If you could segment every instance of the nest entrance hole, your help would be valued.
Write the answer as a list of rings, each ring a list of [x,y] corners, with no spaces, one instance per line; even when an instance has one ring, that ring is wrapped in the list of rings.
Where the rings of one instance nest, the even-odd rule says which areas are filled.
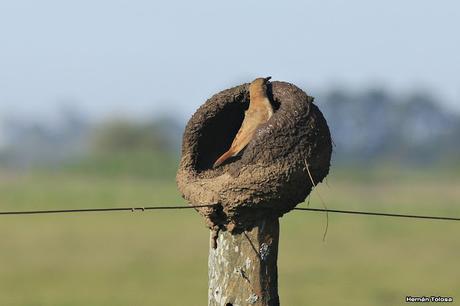
[[[244,117],[244,113],[249,105],[249,101],[244,96],[239,98],[230,103],[226,103],[224,107],[205,123],[201,130],[201,134],[199,136],[197,150],[197,159],[196,170],[200,172],[211,169],[215,161],[225,152],[229,149],[232,142],[242,124]]]
[[[228,101],[221,110],[216,113],[214,117],[210,118],[202,128],[198,141],[197,152],[197,159],[196,168],[197,172],[202,172],[211,169],[215,161],[225,152],[229,149],[232,142],[240,128],[244,119],[245,112],[249,106],[249,91],[244,94],[234,97],[232,101]],[[281,104],[279,100],[274,98],[272,85],[270,83],[267,88],[267,94],[275,112],[279,109]],[[236,159],[236,157],[228,160],[230,161]]]

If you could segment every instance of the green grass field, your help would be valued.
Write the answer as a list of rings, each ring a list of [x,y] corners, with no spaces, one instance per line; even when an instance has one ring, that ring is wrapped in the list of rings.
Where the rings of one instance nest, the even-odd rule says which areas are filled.
[[[0,216],[0,306],[26,305],[43,306],[112,305],[207,305],[207,266],[208,232],[198,214],[192,210],[170,211],[87,213],[64,215]],[[405,295],[445,295],[460,299],[460,234],[460,223],[329,214],[329,230],[326,242],[321,241],[325,225],[324,213],[292,212],[281,219],[281,236],[279,256],[279,291],[282,305],[404,305]],[[0,175],[0,209],[5,210],[129,206],[184,203],[177,191],[173,180],[163,181],[145,177],[104,176],[62,173],[14,174],[6,172]],[[363,179],[348,179],[347,171],[329,175],[328,184],[321,184],[318,189],[330,208],[425,214],[460,216],[460,177],[455,175],[431,175],[386,173]],[[312,194],[310,207],[322,207],[317,195]]]

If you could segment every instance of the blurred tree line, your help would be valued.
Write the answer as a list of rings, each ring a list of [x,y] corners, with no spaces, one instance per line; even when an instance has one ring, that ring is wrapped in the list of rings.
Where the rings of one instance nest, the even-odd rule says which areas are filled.
[[[147,176],[156,178],[173,177],[179,156],[182,133],[185,123],[171,117],[152,118],[148,120],[136,120],[124,118],[112,119],[99,122],[89,122],[85,115],[71,110],[64,110],[58,123],[40,123],[10,118],[0,121],[0,166],[16,169],[35,167],[52,167],[85,174],[90,173],[113,175],[122,174]],[[323,112],[330,127],[334,143],[333,161],[336,166],[353,164],[370,165],[385,163],[400,165],[424,165],[457,164],[460,160],[460,115],[444,108],[440,102],[428,93],[418,92],[402,96],[394,95],[382,89],[369,89],[358,93],[341,89],[335,89],[318,96],[315,102]]]
[[[116,119],[108,121],[94,127],[90,139],[90,146],[94,151],[109,153],[113,152],[148,151],[155,151],[163,153],[173,153],[178,146],[178,134],[180,127],[172,118],[161,118],[154,120],[145,122],[141,122],[123,119]]]
[[[4,122],[0,129],[3,133],[3,143],[0,149],[0,167],[12,170],[29,169],[53,169],[85,175],[91,174],[104,175],[127,175],[140,176],[160,179],[173,177],[177,166],[182,128],[173,118],[164,117],[147,120],[135,120],[128,118],[114,118],[98,122],[92,123],[83,115],[75,111],[66,110],[60,114],[59,122],[40,123],[14,119],[10,119]]]
[[[329,124],[335,145],[334,150],[334,158],[337,163],[358,163],[371,164],[389,162],[399,165],[443,164],[458,162],[460,158],[460,114],[447,110],[441,103],[428,93],[424,92],[415,92],[402,96],[395,96],[382,89],[370,89],[363,92],[352,92],[345,90],[332,90],[316,101],[323,112]]]

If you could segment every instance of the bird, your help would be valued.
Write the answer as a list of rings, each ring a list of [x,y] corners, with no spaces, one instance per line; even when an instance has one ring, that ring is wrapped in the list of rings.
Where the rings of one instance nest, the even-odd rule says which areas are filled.
[[[229,149],[218,158],[213,165],[213,169],[219,166],[229,158],[238,155],[246,146],[250,142],[259,126],[267,122],[273,114],[273,108],[267,94],[267,86],[271,77],[267,77],[263,78],[257,78],[250,83],[249,92],[250,97],[249,106],[244,115],[244,119],[241,126],[234,139]]]

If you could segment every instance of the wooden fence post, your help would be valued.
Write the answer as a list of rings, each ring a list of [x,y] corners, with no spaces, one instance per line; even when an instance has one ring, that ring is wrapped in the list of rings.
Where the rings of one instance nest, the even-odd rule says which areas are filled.
[[[258,220],[255,227],[250,230],[235,234],[225,231],[219,231],[217,239],[217,245],[215,249],[211,240],[209,252],[209,283],[208,306],[235,306],[239,305],[274,306],[280,304],[278,295],[277,276],[277,263],[279,232],[279,222],[277,217]]]

